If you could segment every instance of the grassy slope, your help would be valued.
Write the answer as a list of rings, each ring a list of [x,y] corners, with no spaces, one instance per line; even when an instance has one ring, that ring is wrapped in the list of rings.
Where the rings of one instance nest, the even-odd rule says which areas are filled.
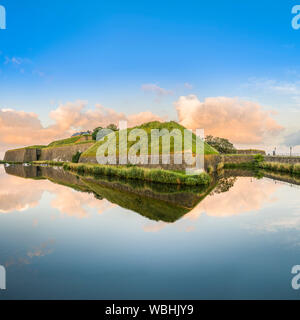
[[[179,129],[183,133],[185,128],[174,121],[163,123],[156,121],[151,122],[132,128],[128,129],[128,135],[134,129],[142,129],[146,131],[148,136],[148,154],[152,153],[151,152],[151,129],[167,129],[170,133],[174,129]],[[95,157],[99,146],[106,142],[107,138],[105,138],[104,141],[99,141],[92,146],[87,151],[83,153],[82,157]],[[205,154],[218,154],[218,152],[212,147],[205,143],[204,144],[204,150]],[[195,154],[196,151],[196,137],[193,133],[193,142],[192,149]],[[170,153],[174,152],[174,141],[175,140],[171,139]],[[127,146],[127,150],[137,142],[135,141],[128,141]],[[117,155],[119,150],[118,146],[119,138],[119,132],[116,132],[117,146]],[[162,152],[162,139],[160,139],[159,149],[160,155]]]
[[[66,146],[70,145],[79,144],[91,143],[93,142],[92,140],[84,141],[79,141],[82,136],[75,136],[77,137],[73,137],[59,140],[51,142],[49,145],[37,145],[31,146],[15,149],[7,150],[9,151],[13,151],[27,149],[40,149],[53,148]]]
[[[61,140],[54,141],[47,146],[46,147],[46,148],[50,148],[66,146],[68,145],[79,144],[91,143],[94,141],[90,140],[84,141],[79,141],[81,137],[85,136],[84,135],[82,136],[78,136],[65,139],[61,139]]]

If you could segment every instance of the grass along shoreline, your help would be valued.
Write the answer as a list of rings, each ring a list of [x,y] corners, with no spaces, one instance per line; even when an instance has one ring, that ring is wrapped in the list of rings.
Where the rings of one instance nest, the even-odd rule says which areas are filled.
[[[256,163],[254,162],[234,163],[227,163],[224,165],[224,169],[233,169],[237,168],[246,169],[261,169],[269,171],[278,172],[280,172],[299,175],[300,173],[300,163],[292,164],[276,162],[268,162],[262,161],[264,162],[260,162]]]
[[[108,165],[73,163],[64,163],[63,168],[66,170],[74,171],[79,173],[83,173],[95,175],[114,176],[127,179],[131,179],[142,180],[152,182],[171,184],[180,185],[188,185],[192,186],[199,185],[206,185],[211,182],[211,178],[208,174],[204,172],[198,175],[187,175],[183,173],[179,172],[166,170],[156,169],[150,169],[141,167],[131,166],[114,166]]]
[[[258,167],[261,169],[279,172],[282,172],[294,174],[300,174],[300,163],[294,164],[283,163],[275,162],[262,162],[258,164]]]

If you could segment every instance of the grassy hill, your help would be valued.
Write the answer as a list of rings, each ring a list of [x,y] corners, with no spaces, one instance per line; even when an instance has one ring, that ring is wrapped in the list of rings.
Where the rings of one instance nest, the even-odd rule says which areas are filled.
[[[182,137],[184,137],[183,133],[185,128],[176,122],[172,121],[163,123],[161,122],[155,121],[147,123],[128,129],[128,137],[132,130],[137,129],[142,129],[146,131],[148,139],[148,154],[152,153],[151,152],[151,130],[154,129],[160,129],[158,130],[167,129],[170,133],[174,129],[178,129],[182,133]],[[106,142],[107,142],[108,136],[102,141],[98,141],[86,151],[83,153],[82,157],[96,157],[96,154],[99,147]],[[218,154],[218,151],[206,143],[204,141],[204,154]],[[187,149],[193,151],[193,153],[196,153],[196,140],[199,139],[194,133],[192,136],[192,145]],[[116,133],[116,139],[117,141],[116,146],[117,148],[116,153],[119,154],[119,149],[123,148],[122,144],[119,145],[119,130]],[[170,149],[170,153],[173,153],[176,148],[176,143],[174,138],[171,138]],[[137,143],[138,139],[135,141],[127,141],[127,151],[135,144]],[[160,137],[159,142],[159,154],[163,154],[162,145],[162,140]],[[184,141],[182,141],[182,150],[184,150]]]
[[[26,149],[39,149],[54,148],[59,147],[68,146],[76,144],[92,143],[93,141],[94,140],[80,141],[80,140],[82,136],[77,136],[75,137],[68,138],[57,140],[52,142],[48,145],[37,145],[29,146],[21,148],[13,149],[9,150],[12,151]]]

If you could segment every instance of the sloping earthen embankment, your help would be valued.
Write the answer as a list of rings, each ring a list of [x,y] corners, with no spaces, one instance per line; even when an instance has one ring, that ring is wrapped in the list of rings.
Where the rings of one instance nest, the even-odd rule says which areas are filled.
[[[93,145],[94,141],[90,143],[83,143],[66,146],[39,149],[37,148],[25,148],[13,150],[10,150],[5,153],[4,161],[9,162],[29,162],[41,160],[42,161],[50,160],[55,161],[72,161],[72,157],[78,152],[84,152]]]

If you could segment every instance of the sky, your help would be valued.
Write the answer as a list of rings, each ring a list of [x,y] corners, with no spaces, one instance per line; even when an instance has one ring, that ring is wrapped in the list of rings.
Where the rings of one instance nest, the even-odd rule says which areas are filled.
[[[289,147],[300,154],[300,30],[292,29],[293,5],[300,5],[300,1],[279,0],[275,1],[261,0],[192,1],[188,0],[117,1],[87,0],[83,1],[65,0],[0,0],[0,4],[6,9],[6,30],[0,30],[0,159],[7,148],[48,143],[55,139],[67,137],[75,131],[88,129],[125,119],[132,125],[153,120],[176,120],[190,129],[203,128],[206,133],[229,138],[238,148],[259,147],[271,152],[275,147],[282,152],[289,152]]]

